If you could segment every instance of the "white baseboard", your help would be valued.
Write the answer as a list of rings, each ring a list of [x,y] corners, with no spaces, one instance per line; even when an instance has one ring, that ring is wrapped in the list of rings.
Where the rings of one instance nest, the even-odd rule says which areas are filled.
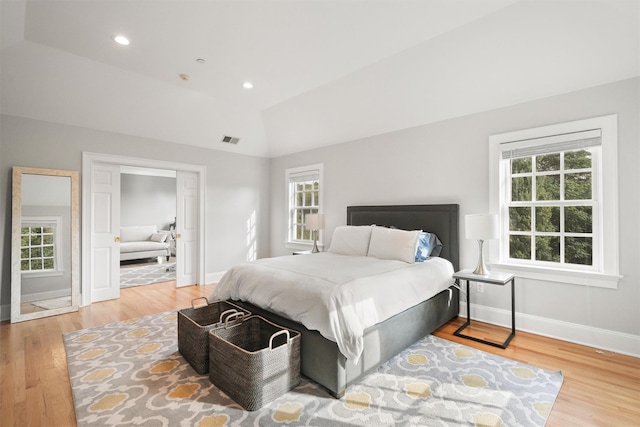
[[[61,289],[63,290],[50,291],[46,291],[37,293],[29,294],[23,294],[21,298],[23,303],[28,303],[36,301],[39,301],[47,299],[52,299],[71,295],[71,289]]]
[[[515,312],[516,330],[523,331],[592,347],[604,350],[632,356],[640,357],[640,336],[593,327]],[[509,328],[511,327],[511,311],[474,304],[471,304],[472,319]],[[466,302],[460,301],[460,316],[466,317]]]
[[[226,271],[222,271],[220,272],[209,273],[205,275],[206,284],[209,284],[218,283]]]
[[[56,298],[65,296],[69,296],[70,294],[68,289],[61,290],[53,291],[48,291],[32,294],[27,294],[22,296],[22,301],[26,303],[30,302]],[[11,304],[5,304],[0,306],[0,321],[10,320],[11,316]]]

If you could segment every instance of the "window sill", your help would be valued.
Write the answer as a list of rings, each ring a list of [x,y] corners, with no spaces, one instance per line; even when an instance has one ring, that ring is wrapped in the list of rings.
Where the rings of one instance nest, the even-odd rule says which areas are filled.
[[[555,282],[579,285],[603,288],[612,289],[617,289],[619,280],[623,277],[619,275],[593,272],[574,270],[567,270],[543,268],[501,263],[490,264],[493,270],[508,272],[512,273],[519,277],[530,279]]]
[[[22,277],[29,278],[34,278],[53,277],[60,276],[64,275],[64,271],[60,270],[56,270],[54,271],[35,271],[21,272]]]
[[[313,242],[306,243],[300,242],[286,242],[285,244],[285,248],[287,249],[299,251],[311,250],[313,247]],[[322,251],[324,249],[324,245],[320,242],[318,241],[317,246],[318,244],[318,248]]]

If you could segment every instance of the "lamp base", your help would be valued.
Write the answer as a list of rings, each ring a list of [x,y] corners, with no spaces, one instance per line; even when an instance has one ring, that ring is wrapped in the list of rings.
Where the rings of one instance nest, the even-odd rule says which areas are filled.
[[[487,265],[480,265],[476,267],[476,268],[473,272],[473,274],[478,275],[487,276],[491,273],[490,272],[486,266]]]
[[[314,240],[313,247],[311,251],[311,253],[318,253],[320,252],[318,247],[317,244],[319,230],[312,230],[312,235]]]
[[[485,275],[485,276],[490,274],[490,272],[484,261],[483,254],[483,240],[478,240],[479,250],[479,255],[478,264],[476,268],[473,272],[473,274],[480,275]]]

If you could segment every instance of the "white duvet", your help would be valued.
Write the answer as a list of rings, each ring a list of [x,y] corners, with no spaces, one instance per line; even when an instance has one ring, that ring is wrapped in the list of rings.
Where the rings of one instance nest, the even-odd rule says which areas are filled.
[[[343,355],[357,362],[362,352],[364,330],[426,300],[453,284],[453,268],[450,262],[441,258],[433,258],[421,263],[410,264],[400,261],[384,260],[368,257],[341,255],[325,252],[320,254],[267,258],[238,265],[227,271],[212,294],[213,299],[234,299],[248,302],[301,323],[310,330],[317,330],[326,338],[335,342]]]

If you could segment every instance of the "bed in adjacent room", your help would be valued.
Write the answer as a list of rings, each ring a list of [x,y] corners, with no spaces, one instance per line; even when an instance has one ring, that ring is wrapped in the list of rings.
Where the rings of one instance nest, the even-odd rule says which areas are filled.
[[[458,269],[458,205],[435,205],[353,206],[347,208],[347,226],[335,228],[329,250],[325,253],[269,258],[241,264],[230,269],[220,281],[212,297],[219,299],[233,299],[254,313],[302,333],[301,352],[301,373],[324,386],[336,397],[342,396],[348,386],[458,314],[458,291],[453,285],[452,273]]]

